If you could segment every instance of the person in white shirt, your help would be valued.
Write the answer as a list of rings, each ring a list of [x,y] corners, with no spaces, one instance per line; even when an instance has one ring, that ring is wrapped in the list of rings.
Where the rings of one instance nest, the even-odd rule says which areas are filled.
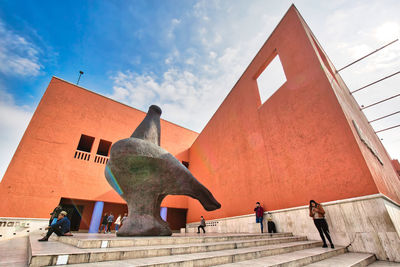
[[[115,224],[115,230],[117,233],[121,224],[121,214],[119,214],[114,224]]]

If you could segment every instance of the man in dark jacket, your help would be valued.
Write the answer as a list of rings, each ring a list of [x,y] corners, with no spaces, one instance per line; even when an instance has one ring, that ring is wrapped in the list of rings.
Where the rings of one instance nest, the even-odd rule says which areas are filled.
[[[254,210],[256,214],[256,223],[260,223],[261,229],[261,233],[263,233],[263,221],[264,209],[261,207],[260,202],[256,202],[256,206]]]
[[[111,233],[111,227],[113,223],[114,217],[114,216],[111,212],[107,219],[107,225],[106,232]]]
[[[67,213],[68,212],[62,211],[61,211],[58,217],[58,219],[56,223],[51,225],[51,226],[46,227],[45,229],[48,230],[46,236],[41,239],[37,240],[40,241],[48,241],[49,238],[53,232],[60,236],[66,235],[70,230],[70,220],[66,217]]]

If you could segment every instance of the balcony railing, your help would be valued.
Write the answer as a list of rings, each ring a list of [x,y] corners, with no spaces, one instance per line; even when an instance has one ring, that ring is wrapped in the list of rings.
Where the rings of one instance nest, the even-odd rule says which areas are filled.
[[[74,156],[74,158],[82,160],[89,161],[90,159],[91,154],[88,152],[77,150],[76,149]],[[102,164],[107,164],[109,157],[105,156],[99,155],[96,154],[94,160],[95,163]]]
[[[102,164],[106,164],[108,162],[109,158],[109,157],[98,155],[96,155],[94,161],[96,163]]]
[[[74,156],[74,158],[84,160],[89,161],[90,157],[90,153],[78,150],[76,150]]]

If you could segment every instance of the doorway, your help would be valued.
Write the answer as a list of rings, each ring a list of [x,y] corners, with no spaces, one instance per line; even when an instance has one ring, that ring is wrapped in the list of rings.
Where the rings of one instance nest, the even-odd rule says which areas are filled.
[[[167,208],[167,221],[171,229],[171,230],[176,231],[186,227],[186,223],[187,209],[171,208]]]
[[[70,230],[73,231],[78,231],[82,219],[82,215],[84,207],[83,205],[64,204],[62,200],[60,202],[61,207],[62,205],[63,210],[67,212],[67,216],[69,219],[71,223]]]

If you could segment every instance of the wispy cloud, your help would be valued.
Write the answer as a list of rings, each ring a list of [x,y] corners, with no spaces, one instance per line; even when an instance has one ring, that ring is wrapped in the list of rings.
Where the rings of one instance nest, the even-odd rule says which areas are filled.
[[[19,106],[15,104],[13,97],[5,91],[0,84],[0,146],[2,149],[2,151],[6,151],[9,153],[0,153],[0,182],[3,177],[9,163],[16,149],[31,118],[33,113],[33,108],[26,106]]]
[[[287,1],[274,2],[270,1],[197,1],[190,11],[171,21],[163,36],[173,37],[173,43],[170,38],[164,41],[170,48],[164,59],[166,69],[161,73],[142,73],[131,70],[121,70],[110,77],[114,82],[113,92],[110,96],[130,105],[146,110],[148,106],[154,103],[159,104],[164,110],[164,118],[194,130],[201,131],[277,24],[291,3]],[[398,38],[400,21],[397,11],[400,7],[399,2],[387,0],[386,5],[380,1],[357,1],[351,2],[337,1],[324,4],[309,5],[307,1],[293,1],[335,64],[340,67],[379,47],[389,40]],[[397,44],[341,73],[350,89],[355,89],[360,86],[398,70],[400,66],[400,45]],[[393,79],[355,96],[360,104],[375,101],[394,94],[398,80]],[[369,119],[387,114],[397,106],[397,102],[391,102],[381,108],[365,112]],[[393,134],[385,138],[386,146],[393,157],[400,157],[400,149]],[[373,126],[377,129],[400,121],[394,117],[382,122],[377,123]],[[383,5],[393,7],[382,9]]]
[[[22,36],[14,32],[6,27],[4,23],[0,19],[0,72],[6,75],[25,76],[35,76],[39,75],[42,68],[42,66],[39,61],[39,49],[32,43]]]
[[[166,26],[168,32],[167,36],[175,38],[175,42],[171,44],[170,52],[166,56],[164,62],[168,68],[162,73],[137,73],[130,70],[116,72],[111,78],[114,82],[113,93],[109,96],[117,100],[139,108],[146,111],[150,104],[159,104],[163,110],[163,118],[197,131],[201,131],[245,69],[247,65],[266,39],[265,31],[271,31],[279,20],[278,16],[274,17],[264,16],[260,17],[264,27],[263,31],[250,27],[251,21],[247,20],[237,21],[240,9],[235,10],[236,14],[229,7],[228,3],[216,2],[211,5],[206,1],[199,1],[194,5],[192,10],[182,17],[174,19],[170,22],[170,27]],[[238,42],[238,34],[231,35],[238,30],[242,38],[249,41],[243,42]],[[242,22],[241,28],[249,28],[244,32],[237,28],[237,24]],[[179,25],[179,31],[170,31]],[[223,10],[228,12],[221,16]]]
[[[326,51],[337,67],[341,67],[400,37],[400,18],[397,11],[400,7],[400,2],[396,1],[355,1],[343,8],[327,15],[325,22],[320,25],[327,30],[312,29],[319,32],[317,36],[322,42]],[[388,47],[352,66],[340,73],[350,90],[354,90],[396,72],[400,70],[400,40],[398,42]],[[392,96],[399,93],[400,74],[353,94],[358,103],[365,106]],[[378,134],[390,155],[395,158],[400,158],[400,128],[378,133]],[[365,115],[370,120],[398,111],[400,106],[400,98],[395,98],[386,102],[364,110]],[[398,114],[370,124],[376,131],[400,124],[400,115]]]

